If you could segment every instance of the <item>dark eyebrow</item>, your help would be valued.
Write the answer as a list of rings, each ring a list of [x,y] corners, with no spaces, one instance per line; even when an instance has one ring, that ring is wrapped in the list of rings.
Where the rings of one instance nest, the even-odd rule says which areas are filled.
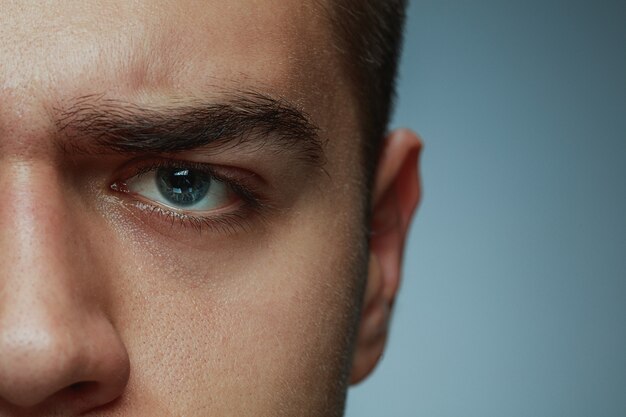
[[[277,152],[293,152],[296,157],[309,164],[321,166],[324,160],[322,143],[318,135],[319,129],[304,112],[283,99],[279,99],[257,92],[236,92],[216,101],[195,100],[174,102],[170,107],[147,107],[94,95],[81,97],[65,108],[55,107],[54,113],[57,130],[61,135],[59,144],[64,151],[85,152],[111,151],[120,153],[143,154],[175,153],[197,149],[211,145],[218,149],[231,148],[245,143],[266,147]]]

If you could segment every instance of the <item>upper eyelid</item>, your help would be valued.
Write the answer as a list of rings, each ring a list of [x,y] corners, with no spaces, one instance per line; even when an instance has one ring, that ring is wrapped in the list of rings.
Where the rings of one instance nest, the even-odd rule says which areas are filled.
[[[162,158],[150,157],[148,158],[135,159],[125,163],[115,174],[110,182],[109,187],[125,182],[134,177],[143,175],[162,167],[172,167],[189,168],[199,170],[208,174],[214,179],[224,182],[229,182],[228,178],[222,178],[225,176],[218,174],[211,164],[202,163],[171,158]]]
[[[136,175],[144,171],[148,171],[162,167],[175,167],[196,169],[207,173],[219,179],[229,180],[236,175],[225,175],[225,171],[232,172],[238,172],[238,177],[247,178],[255,178],[262,181],[262,178],[256,174],[247,170],[236,167],[225,165],[206,162],[202,162],[190,159],[177,155],[173,156],[169,155],[164,156],[158,155],[151,155],[133,159],[124,163],[122,167],[117,170],[116,177],[119,178],[125,176],[128,178],[132,175]]]

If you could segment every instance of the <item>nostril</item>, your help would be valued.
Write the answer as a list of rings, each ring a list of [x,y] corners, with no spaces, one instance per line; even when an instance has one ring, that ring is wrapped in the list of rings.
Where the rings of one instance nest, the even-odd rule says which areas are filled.
[[[96,392],[98,391],[99,384],[94,381],[85,381],[81,382],[77,382],[67,386],[65,390],[61,392],[61,396],[65,397],[65,401],[80,401],[90,397]]]
[[[68,386],[69,391],[76,394],[83,394],[89,391],[91,391],[95,389],[98,384],[94,381],[83,381],[85,382],[80,382],[74,383]]]
[[[56,415],[75,415],[112,402],[124,392],[130,371],[130,365],[127,352],[115,329],[107,319],[97,316],[75,323],[69,318],[50,320],[41,314],[24,322],[7,320],[20,312],[4,317],[4,304],[0,316],[0,406],[5,403],[22,409],[55,410]]]
[[[54,395],[54,402],[62,405],[66,411],[78,412],[82,412],[93,407],[94,402],[100,402],[94,399],[98,397],[103,385],[95,381],[80,381],[67,386],[65,388]]]
[[[80,391],[85,389],[89,384],[93,384],[93,382],[78,382],[73,384],[72,384],[68,387],[73,391]]]

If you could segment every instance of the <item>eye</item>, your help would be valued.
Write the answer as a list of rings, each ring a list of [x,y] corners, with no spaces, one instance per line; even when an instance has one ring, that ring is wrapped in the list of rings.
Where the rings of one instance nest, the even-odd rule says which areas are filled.
[[[249,229],[255,220],[267,214],[269,201],[260,186],[261,180],[252,172],[236,168],[202,163],[164,158],[131,160],[120,169],[118,179],[109,184],[109,190],[126,196],[127,201],[149,221],[162,221],[169,225],[189,226],[198,231],[206,229],[210,231],[232,233]]]
[[[163,166],[149,169],[128,179],[124,183],[127,192],[140,196],[160,205],[179,210],[199,212],[218,210],[230,205],[236,200],[236,196],[227,183],[218,179],[210,173],[193,167],[171,167]]]

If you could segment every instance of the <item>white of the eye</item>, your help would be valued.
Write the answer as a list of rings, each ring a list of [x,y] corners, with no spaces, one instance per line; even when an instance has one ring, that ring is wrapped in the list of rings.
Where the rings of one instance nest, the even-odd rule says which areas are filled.
[[[154,201],[161,205],[181,210],[192,211],[207,211],[216,209],[224,206],[228,203],[229,195],[228,188],[224,182],[212,178],[209,190],[205,196],[192,205],[179,206],[163,197],[157,185],[156,170],[153,170],[146,173],[131,178],[126,181],[126,186],[129,192],[139,195],[146,199]]]

